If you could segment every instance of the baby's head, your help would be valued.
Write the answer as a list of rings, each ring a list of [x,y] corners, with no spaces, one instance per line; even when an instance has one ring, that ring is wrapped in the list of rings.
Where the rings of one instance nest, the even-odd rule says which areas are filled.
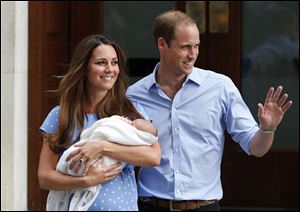
[[[154,124],[153,124],[149,121],[142,119],[136,119],[132,121],[132,125],[137,128],[137,129],[142,131],[147,132],[157,137],[158,136],[158,132]]]

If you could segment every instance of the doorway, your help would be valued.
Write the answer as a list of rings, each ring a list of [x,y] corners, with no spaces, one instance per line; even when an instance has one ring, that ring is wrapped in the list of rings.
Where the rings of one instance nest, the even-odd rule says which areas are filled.
[[[64,74],[72,51],[77,42],[87,35],[99,33],[107,33],[119,42],[123,48],[128,49],[128,66],[131,83],[150,73],[158,58],[157,52],[153,49],[147,51],[150,47],[137,44],[139,42],[152,45],[152,39],[148,41],[143,40],[125,41],[129,29],[125,27],[122,34],[117,34],[110,27],[116,26],[123,27],[129,19],[124,19],[121,15],[130,16],[130,13],[126,15],[126,10],[120,13],[116,10],[107,10],[113,8],[113,2],[94,1],[58,2],[53,1],[41,2],[29,2],[29,94],[28,165],[28,210],[45,210],[46,197],[48,192],[40,189],[38,183],[37,174],[39,155],[42,143],[38,129],[50,109],[57,104],[57,97],[45,92],[47,90],[56,88],[59,82],[50,76]],[[287,148],[283,150],[279,148],[273,149],[263,158],[248,157],[227,135],[225,146],[222,167],[222,179],[224,194],[221,204],[222,208],[230,210],[239,207],[265,207],[298,208],[299,202],[299,186],[298,159],[299,151],[298,147]],[[205,27],[201,35],[200,55],[195,66],[216,71],[230,77],[238,88],[243,92],[243,82],[240,68],[244,65],[242,47],[243,32],[242,28],[244,24],[243,19],[244,6],[242,2],[236,1],[229,1],[224,4],[227,9],[227,29],[219,32],[210,31],[211,13],[211,2],[204,1],[203,5],[205,12]],[[167,2],[163,6],[155,5],[155,10],[146,10],[144,23],[150,21],[155,14],[148,14],[148,12],[175,8],[192,13],[190,9],[198,7],[193,2],[183,1]],[[134,28],[132,32],[137,31],[143,36],[151,38],[151,29],[138,30],[141,26],[133,24]],[[108,26],[106,18],[113,13],[113,18],[118,18],[115,23]],[[138,4],[132,5],[127,1],[126,5],[131,7],[132,11],[136,12]],[[141,50],[144,54],[135,53]],[[294,140],[293,136],[286,139]]]

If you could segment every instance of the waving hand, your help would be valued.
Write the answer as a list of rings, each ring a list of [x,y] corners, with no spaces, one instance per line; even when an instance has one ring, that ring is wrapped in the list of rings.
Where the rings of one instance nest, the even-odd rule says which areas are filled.
[[[281,121],[283,117],[285,112],[290,108],[292,104],[291,100],[287,102],[286,101],[288,97],[287,93],[283,95],[279,98],[283,88],[282,86],[278,86],[274,94],[274,89],[272,86],[269,90],[266,97],[264,105],[263,106],[260,102],[258,105],[258,116],[261,128],[264,130],[275,130]]]

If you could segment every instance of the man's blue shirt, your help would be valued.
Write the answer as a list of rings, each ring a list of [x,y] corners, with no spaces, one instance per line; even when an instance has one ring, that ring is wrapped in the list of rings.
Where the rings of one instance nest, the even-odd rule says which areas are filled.
[[[250,154],[249,147],[252,139],[259,128],[256,122],[231,79],[224,75],[194,67],[192,73],[188,75],[180,90],[175,94],[173,101],[161,90],[159,85],[156,81],[155,76],[159,63],[153,73],[142,79],[128,88],[127,95],[133,103],[142,105],[147,116],[151,119],[158,129],[159,133],[159,141],[161,148],[161,164],[153,168],[141,168],[139,173],[138,188],[139,196],[153,196],[164,199],[183,200],[200,200],[221,199],[223,195],[220,177],[220,170],[221,162],[224,146],[224,133],[225,129],[247,154]]]

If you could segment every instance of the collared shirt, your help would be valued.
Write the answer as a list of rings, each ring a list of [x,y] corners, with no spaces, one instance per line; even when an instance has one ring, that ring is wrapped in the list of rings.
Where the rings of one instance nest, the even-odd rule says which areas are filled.
[[[259,127],[242,98],[238,90],[230,78],[224,75],[194,67],[192,72],[188,75],[180,90],[176,94],[172,100],[160,89],[160,85],[156,81],[155,76],[159,63],[155,68],[153,73],[142,79],[128,88],[127,95],[133,103],[138,103],[143,106],[144,111],[157,127],[159,132],[158,138],[161,148],[161,154],[162,156],[160,165],[152,168],[141,168],[139,173],[138,188],[139,196],[153,196],[159,198],[177,200],[202,200],[221,199],[223,194],[220,177],[220,169],[225,140],[224,131],[227,130],[235,142],[237,142],[247,154],[250,154],[249,149],[250,144]]]

